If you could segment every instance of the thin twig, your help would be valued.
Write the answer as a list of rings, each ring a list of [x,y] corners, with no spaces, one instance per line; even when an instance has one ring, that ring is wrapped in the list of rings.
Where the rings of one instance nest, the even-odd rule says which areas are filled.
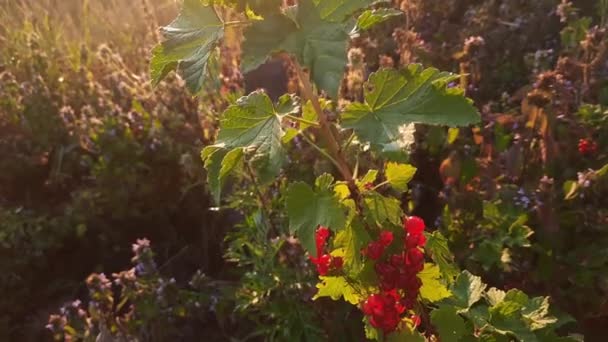
[[[320,153],[327,158],[337,167],[339,167],[339,163],[329,154],[320,147],[314,143],[314,141],[303,132],[301,132],[301,136],[303,137],[305,141],[318,151]]]

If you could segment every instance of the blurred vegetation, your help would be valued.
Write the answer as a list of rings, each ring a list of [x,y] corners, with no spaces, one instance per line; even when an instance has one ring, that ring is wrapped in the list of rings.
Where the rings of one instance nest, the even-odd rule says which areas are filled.
[[[176,5],[171,1],[27,1],[2,0],[0,6],[0,175],[0,291],[6,294],[0,304],[0,340],[21,340],[26,335],[35,340],[49,313],[69,297],[83,292],[82,280],[94,269],[117,270],[130,257],[129,243],[143,235],[156,241],[156,251],[164,260],[194,245],[197,252],[185,253],[193,265],[220,267],[221,262],[218,238],[211,238],[220,229],[207,210],[208,204],[199,152],[213,128],[213,121],[208,117],[218,101],[196,99],[187,93],[181,80],[173,78],[153,90],[149,83],[147,62],[150,48],[157,40],[156,27],[175,13]],[[180,262],[181,268],[189,270],[187,259]]]
[[[174,17],[179,4],[171,0],[0,0],[0,270],[0,340],[38,341],[52,338],[44,328],[50,313],[75,296],[92,301],[71,302],[49,322],[64,329],[64,318],[84,324],[76,330],[96,336],[114,328],[122,337],[153,341],[191,339],[211,331],[210,340],[270,338],[277,340],[322,338],[356,340],[360,336],[352,310],[325,300],[309,303],[314,292],[313,273],[297,244],[284,230],[281,199],[284,183],[277,179],[267,204],[257,202],[247,174],[235,182],[225,210],[215,210],[208,198],[199,150],[214,138],[215,116],[232,99],[226,90],[241,92],[242,78],[236,69],[239,51],[229,41],[239,39],[234,31],[223,48],[222,78],[196,99],[188,93],[181,78],[174,76],[152,89],[147,67],[151,48],[159,39],[156,28]],[[396,0],[391,3],[407,15],[392,19],[358,38],[350,49],[348,73],[340,93],[344,101],[360,99],[364,78],[375,69],[418,62],[465,74],[460,83],[483,113],[483,124],[470,131],[417,127],[415,137],[403,143],[419,170],[411,190],[403,199],[404,206],[446,235],[459,263],[499,288],[519,287],[533,294],[551,294],[556,305],[580,321],[575,329],[589,337],[605,336],[608,319],[608,227],[607,198],[608,128],[607,1],[511,0]],[[151,240],[157,267],[148,275],[134,280],[128,267],[132,243],[143,236]],[[289,156],[300,165],[287,172],[310,176],[331,168],[300,147]],[[271,206],[270,224],[260,212],[245,218],[238,216],[264,205]],[[582,139],[598,145],[594,153],[582,153],[578,145]],[[132,251],[151,258],[150,246],[141,240]],[[330,321],[346,322],[342,327],[328,326]],[[107,280],[123,279],[112,289]],[[171,330],[148,329],[156,323]],[[97,312],[86,307],[90,304],[99,305]]]

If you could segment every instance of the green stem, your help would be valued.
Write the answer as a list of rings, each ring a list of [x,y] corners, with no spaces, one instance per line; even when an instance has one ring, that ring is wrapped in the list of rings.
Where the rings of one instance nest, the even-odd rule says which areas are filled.
[[[312,121],[299,117],[298,117],[291,115],[287,114],[289,115],[284,116],[292,120],[307,124],[308,125],[315,127],[320,127],[319,123],[314,121]]]
[[[342,150],[346,150],[354,140],[355,136],[355,133],[353,132],[344,145],[342,149]]]
[[[229,22],[224,22],[224,27],[242,26],[248,25],[251,24],[249,21],[227,21]]]
[[[301,136],[305,139],[307,143],[311,145],[314,148],[320,153],[331,161],[335,166],[339,168],[341,166],[340,165],[332,156],[319,146],[315,144],[313,140],[304,133],[305,132],[300,131]]]
[[[389,181],[385,181],[377,185],[373,188],[374,191],[383,186],[389,184]]]

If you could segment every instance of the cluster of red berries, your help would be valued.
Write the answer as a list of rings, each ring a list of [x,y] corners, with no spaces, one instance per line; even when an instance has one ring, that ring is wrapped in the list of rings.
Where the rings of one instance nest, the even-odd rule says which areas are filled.
[[[317,271],[319,275],[324,276],[328,274],[330,270],[340,270],[343,266],[343,259],[340,257],[336,257],[332,256],[328,253],[325,253],[325,249],[327,244],[327,241],[331,233],[329,229],[323,226],[319,226],[315,233],[316,253],[317,257],[309,256],[309,258],[314,265],[316,265]]]
[[[382,330],[387,334],[396,330],[404,312],[413,308],[416,302],[422,283],[417,274],[424,269],[424,254],[421,249],[427,241],[424,235],[425,223],[420,217],[411,217],[404,221],[405,235],[402,248],[398,253],[390,255],[381,260],[385,250],[393,241],[393,233],[388,231],[383,231],[378,240],[370,243],[362,252],[366,257],[376,261],[375,270],[380,282],[381,293],[369,296],[362,306],[363,313],[368,316],[371,325]],[[418,318],[412,317],[416,325]]]
[[[580,139],[578,145],[578,150],[580,154],[585,155],[589,155],[593,154],[597,152],[598,146],[596,142],[590,139]]]

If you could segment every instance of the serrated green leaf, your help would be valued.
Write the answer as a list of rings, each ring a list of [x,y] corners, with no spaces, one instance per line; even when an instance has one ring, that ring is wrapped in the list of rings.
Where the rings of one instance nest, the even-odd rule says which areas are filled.
[[[492,306],[496,305],[501,302],[505,299],[506,293],[503,291],[493,287],[486,292],[484,296],[490,305]]]
[[[260,90],[238,100],[236,105],[230,106],[224,113],[220,123],[220,129],[215,146],[232,149],[238,147],[246,149],[248,153],[252,150],[253,154],[252,159],[267,158],[269,162],[269,169],[278,174],[284,158],[285,152],[280,141],[284,134],[281,124],[282,117],[296,110],[295,102],[291,107],[281,103],[276,110],[268,96]]]
[[[215,52],[216,47],[223,36],[224,26],[212,6],[206,6],[199,0],[185,0],[179,16],[169,25],[160,29],[165,40],[153,49],[151,61],[151,75],[153,83],[156,84],[161,80],[171,71],[177,69],[186,82],[189,89],[194,93],[198,93],[201,89],[207,76],[210,59]]]
[[[528,320],[528,324],[532,330],[538,330],[546,327],[551,324],[555,323],[559,320],[555,317],[550,315],[549,310],[549,297],[535,297],[530,300],[527,304],[522,311],[523,316]]]
[[[405,192],[408,188],[408,184],[413,178],[418,168],[408,164],[400,164],[392,162],[389,162],[386,167],[385,174],[387,180],[392,187],[396,190],[400,192]]]
[[[288,190],[286,199],[286,203],[289,220],[290,231],[298,236],[304,248],[313,255],[316,254],[316,250],[314,238],[314,233],[318,225],[322,225],[330,228],[333,232],[337,232],[345,227],[346,217],[345,211],[340,202],[331,189],[323,188],[314,190],[305,183],[298,182],[291,185]]]
[[[391,333],[385,336],[384,342],[424,342],[426,341],[425,337],[416,330],[411,330],[407,327]]]
[[[313,298],[313,300],[323,297],[329,297],[334,300],[340,300],[342,297],[346,301],[354,305],[358,305],[363,300],[352,285],[348,283],[344,277],[330,277],[321,276],[320,281],[316,286],[318,291]]]
[[[474,324],[475,328],[480,329],[488,324],[489,316],[490,316],[489,311],[489,307],[484,303],[478,303],[470,308],[469,310],[463,313],[470,321]]]
[[[388,20],[388,19],[402,15],[404,13],[394,8],[380,8],[382,9],[365,10],[358,18],[356,27],[357,31],[364,31],[370,29],[376,25]]]
[[[281,123],[282,117],[297,110],[297,102],[292,97],[281,97],[276,109],[267,95],[259,90],[241,98],[233,105],[229,106],[224,113],[220,123],[220,129],[216,144],[205,148],[201,155],[208,173],[208,182],[215,199],[219,202],[222,187],[228,175],[237,167],[244,156],[248,155],[262,178],[274,177],[280,170],[286,154],[282,145],[282,140],[285,133],[282,128]]]
[[[454,261],[454,257],[449,248],[448,241],[438,230],[434,232],[425,234],[427,239],[425,250],[428,253],[439,268],[441,272],[443,280],[448,284],[452,284],[454,282],[454,278],[460,273]]]
[[[359,189],[362,191],[366,190],[366,185],[368,184],[372,184],[376,181],[378,174],[378,170],[372,169],[370,169],[363,178],[362,178],[356,182]]]
[[[376,192],[365,193],[363,204],[364,204],[365,217],[371,224],[375,224],[380,227],[387,221],[396,225],[400,225],[403,214],[401,208],[401,204],[399,200],[395,198],[383,196]]]
[[[207,173],[207,180],[211,195],[218,204],[221,196],[222,184],[220,180],[220,171],[222,167],[222,161],[228,152],[227,150],[221,149],[211,146],[204,148],[201,154],[202,159]]]
[[[363,265],[361,253],[361,249],[369,243],[371,239],[364,226],[357,220],[353,220],[348,226],[337,234],[334,243],[334,247],[343,249],[345,255],[343,255],[345,266],[351,274],[356,274],[361,271]]]
[[[440,301],[451,296],[452,294],[447,288],[440,280],[440,272],[438,266],[430,263],[425,263],[424,268],[418,275],[418,276],[422,282],[422,286],[420,290],[420,296],[424,299],[432,303]]]
[[[243,54],[242,67],[245,72],[255,69],[267,60],[273,53],[286,52],[295,55],[299,62],[311,71],[312,78],[318,87],[326,91],[332,98],[336,98],[343,75],[347,60],[346,50],[349,37],[343,24],[331,22],[323,19],[318,10],[311,0],[300,0],[295,21],[279,13],[267,16],[263,21],[255,22],[245,30],[245,41],[243,45]]]
[[[371,4],[377,0],[313,0],[319,12],[321,18],[328,20],[328,21],[341,22],[345,20],[355,12],[371,5]]]
[[[453,126],[465,126],[479,121],[480,116],[470,100],[464,96],[462,90],[455,88],[447,88],[447,83],[456,79],[458,75],[442,72],[432,68],[424,69],[419,65],[414,64],[403,70],[385,69],[372,74],[366,84],[365,97],[365,103],[353,103],[346,108],[342,116],[342,127],[354,129],[357,135],[361,141],[370,142],[375,145],[384,145],[396,141],[400,137],[399,128],[409,123],[418,123]]]
[[[520,303],[506,300],[489,309],[490,317],[489,322],[497,333],[513,335],[523,342],[535,342],[538,340],[536,336],[525,323],[522,318],[523,318],[520,311],[521,307]]]
[[[363,323],[364,321],[364,327],[365,335],[368,340],[376,341],[380,341],[380,340],[382,336],[382,332],[376,328],[371,325],[368,319],[364,316]]]
[[[458,314],[454,308],[450,307],[442,307],[431,312],[431,322],[436,327],[442,342],[458,342],[467,332],[465,322]]]
[[[320,191],[331,191],[331,188],[334,182],[334,177],[330,174],[326,173],[321,175],[315,180],[315,187]]]
[[[238,168],[243,157],[243,150],[238,148],[230,151],[213,146],[208,146],[202,151],[201,156],[205,163],[204,165],[207,171],[207,179],[210,191],[216,203],[219,203],[222,189],[229,175]]]
[[[465,270],[457,278],[451,288],[453,295],[450,299],[451,303],[462,311],[466,311],[474,304],[480,300],[487,285],[483,283],[480,277],[472,275],[472,274]]]

